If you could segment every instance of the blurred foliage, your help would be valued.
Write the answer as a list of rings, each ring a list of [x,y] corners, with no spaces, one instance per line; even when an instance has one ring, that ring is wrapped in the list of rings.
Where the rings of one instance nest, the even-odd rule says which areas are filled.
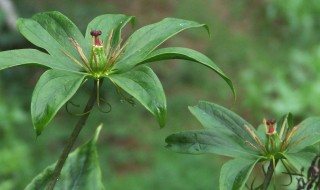
[[[30,148],[23,143],[17,136],[15,133],[14,127],[25,122],[27,116],[25,112],[21,109],[18,103],[3,97],[3,93],[0,93],[0,157],[1,168],[0,173],[0,181],[4,183],[0,183],[0,190],[8,190],[18,188],[23,188],[23,182],[27,182],[24,178],[25,175],[30,175],[30,170],[32,169],[30,166]]]
[[[257,126],[263,117],[277,117],[289,111],[293,113],[298,123],[305,117],[320,114],[320,105],[318,101],[320,93],[320,35],[319,21],[320,4],[315,0],[259,0],[255,1],[243,0],[238,1],[226,0],[188,0],[180,1],[164,0],[160,1],[154,0],[104,0],[54,1],[32,0],[14,0],[18,14],[23,17],[29,17],[36,12],[54,10],[62,11],[84,31],[89,20],[98,15],[108,13],[121,13],[137,16],[136,28],[160,20],[165,17],[178,17],[208,24],[212,31],[211,40],[204,31],[195,30],[183,33],[169,41],[170,45],[189,47],[203,52],[213,59],[216,63],[235,83],[238,93],[238,101],[231,109]],[[192,118],[187,109],[187,105],[194,105],[200,99],[214,102],[227,107],[232,107],[232,95],[226,84],[214,74],[194,64],[183,64],[179,61],[171,61],[167,63],[155,63],[151,64],[162,82],[168,98],[168,126],[160,131],[156,123],[149,114],[138,105],[133,107],[125,103],[121,104],[113,88],[104,93],[113,107],[113,111],[107,115],[96,112],[92,115],[78,142],[82,144],[93,134],[94,128],[102,122],[106,125],[97,144],[104,178],[107,189],[178,189],[202,190],[213,189],[218,181],[218,175],[223,159],[213,155],[197,156],[175,154],[164,149],[164,138],[171,133],[187,129],[200,128],[200,124]],[[21,189],[38,173],[51,163],[57,159],[76,119],[62,110],[46,132],[36,140],[30,119],[29,108],[32,90],[41,70],[23,67],[0,71],[0,122],[7,121],[0,124],[0,189],[8,190]],[[0,50],[31,47],[16,31],[10,31],[3,22],[0,26]],[[83,89],[83,96],[74,97],[76,103],[86,101],[88,86]],[[16,164],[8,163],[11,159]],[[126,114],[129,109],[131,114]]]

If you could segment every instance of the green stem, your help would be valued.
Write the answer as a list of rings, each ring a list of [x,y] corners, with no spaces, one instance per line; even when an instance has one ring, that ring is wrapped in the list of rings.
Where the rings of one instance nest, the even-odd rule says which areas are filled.
[[[59,177],[64,164],[76,140],[81,130],[85,124],[96,101],[97,95],[97,83],[98,82],[94,81],[94,88],[92,91],[91,95],[83,112],[88,114],[83,114],[78,121],[72,133],[69,138],[67,143],[57,163],[53,172],[52,177],[48,185],[48,186],[47,190],[53,190],[57,181]],[[102,79],[99,85],[101,85],[103,81]]]
[[[267,190],[272,179],[272,177],[274,174],[276,164],[277,166],[278,160],[276,160],[274,161],[273,159],[271,160],[270,161],[267,172],[265,176],[265,178],[262,185],[261,186],[261,190]]]

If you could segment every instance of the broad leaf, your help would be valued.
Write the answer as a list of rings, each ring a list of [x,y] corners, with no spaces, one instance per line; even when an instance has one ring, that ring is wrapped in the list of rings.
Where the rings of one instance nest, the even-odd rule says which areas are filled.
[[[308,168],[311,164],[312,160],[316,157],[317,154],[312,152],[308,152],[302,151],[303,152],[295,153],[285,153],[282,155],[286,158],[285,162],[289,162],[290,166],[295,168],[293,169],[297,170],[294,172],[301,173],[299,172],[303,169],[305,175],[307,174]]]
[[[100,39],[106,44],[108,41],[109,36],[112,30],[113,30],[113,35],[111,43],[111,47],[117,44],[121,38],[121,31],[124,26],[129,22],[131,21],[133,25],[135,17],[123,15],[121,14],[106,14],[97,17],[92,20],[88,25],[86,32],[86,36],[85,37],[88,43],[90,44],[92,39],[90,32],[93,30],[101,30],[102,32]]]
[[[223,165],[221,171],[220,175],[219,188],[221,190],[238,190],[243,189],[243,188],[251,173],[254,167],[259,161],[261,159],[253,160],[243,159],[238,158],[233,160],[229,161]]]
[[[35,128],[37,135],[40,135],[43,130],[49,123],[53,118],[61,107],[74,95],[80,86],[85,76],[77,73],[66,72],[57,70],[49,70],[44,73],[40,78],[35,88],[32,96],[31,107],[31,112],[33,124]]]
[[[133,70],[121,74],[109,75],[110,79],[118,86],[138,100],[141,104],[153,114],[157,119],[159,123],[160,127],[164,127],[166,120],[166,114],[167,112],[165,95],[161,84],[158,78],[152,70],[148,67],[144,66],[140,66]]]
[[[63,168],[60,177],[55,186],[55,190],[72,190],[70,189],[85,190],[91,189],[94,190],[103,190],[104,188],[102,181],[101,173],[96,146],[97,139],[102,126],[99,126],[93,139],[83,145],[79,147],[69,155]],[[33,190],[46,189],[47,186],[51,179],[55,165],[55,164],[48,167],[41,173],[33,179],[31,183],[26,187],[26,190]]]
[[[181,153],[196,154],[212,153],[225,156],[236,157],[246,157],[244,158],[252,157],[256,157],[258,156],[256,152],[252,151],[251,147],[240,141],[231,134],[227,134],[216,131],[212,129],[203,129],[201,130],[195,130],[182,132],[170,135],[166,138],[167,148],[173,151]]]
[[[233,134],[234,138],[238,138],[238,142],[239,141],[243,142],[248,141],[255,145],[257,143],[253,139],[249,132],[245,129],[244,125],[247,125],[253,131],[256,133],[256,130],[252,127],[250,123],[249,123],[239,116],[233,112],[221,106],[208,102],[200,101],[198,105],[189,108],[191,112],[200,122],[204,127],[215,130],[218,135],[221,132],[229,134]]]
[[[71,65],[77,72],[82,68],[75,64],[71,59],[67,57],[64,53],[64,51],[81,62],[80,56],[76,49],[69,40],[72,39],[76,40],[84,50],[84,52],[89,52],[89,45],[85,42],[84,38],[76,26],[65,16],[58,12],[46,12],[37,14],[31,19],[19,19],[17,22],[17,26],[21,34],[25,36],[28,40],[37,46],[44,49],[53,56],[60,61],[62,66],[69,64],[68,69]]]
[[[165,48],[157,50],[156,50],[151,53],[144,59],[142,63],[144,63],[163,60],[176,59],[180,59],[192,61],[199,63],[211,69],[217,73],[219,75],[227,82],[235,96],[236,96],[234,87],[232,82],[220,69],[213,61],[206,56],[199,52],[191,49],[178,47],[171,47],[169,48]]]
[[[113,69],[123,71],[131,68],[143,61],[145,57],[165,41],[176,34],[184,30],[189,28],[200,27],[205,27],[208,31],[208,27],[204,24],[200,24],[196,22],[185,20],[173,18],[167,18],[157,23],[146,26],[141,28],[132,34],[128,40],[128,44],[123,55],[120,59],[118,64]]]
[[[289,152],[291,153],[295,153],[309,146],[316,144],[316,143],[320,142],[320,117],[312,117],[305,120],[298,125],[298,130],[294,136],[293,136],[292,140],[288,146]]]
[[[57,59],[54,57],[40,51],[33,49],[22,49],[18,50],[12,50],[0,52],[0,70],[15,66],[29,64],[35,64],[40,65],[54,69],[65,70],[73,70],[73,68],[71,64],[64,65]]]

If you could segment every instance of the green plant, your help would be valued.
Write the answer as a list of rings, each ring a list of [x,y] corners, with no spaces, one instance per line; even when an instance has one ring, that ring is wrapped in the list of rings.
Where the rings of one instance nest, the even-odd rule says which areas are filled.
[[[297,178],[298,182],[298,188],[296,189],[301,190],[305,189],[309,190],[313,188],[314,186],[314,189],[319,189],[320,187],[320,169],[319,156],[316,156],[312,161],[312,162],[307,172],[307,176],[306,180],[303,178]]]
[[[305,120],[298,125],[294,126],[291,113],[287,114],[282,117],[276,123],[276,120],[263,120],[263,124],[256,129],[252,125],[236,114],[227,109],[212,103],[206,102],[200,102],[197,106],[189,107],[192,114],[198,119],[205,129],[187,131],[171,135],[166,138],[167,148],[174,151],[182,153],[195,154],[212,153],[236,158],[223,165],[220,175],[220,181],[219,190],[242,189],[245,185],[253,169],[258,163],[269,164],[263,183],[254,189],[267,189],[275,172],[276,165],[281,162],[286,169],[286,173],[291,176],[299,173],[301,168],[308,165],[316,155],[316,150],[309,148],[320,141],[320,117],[314,117]],[[253,182],[250,187],[253,188]]]
[[[162,43],[174,35],[188,28],[203,27],[208,30],[207,25],[180,19],[168,18],[156,23],[143,27],[132,34],[124,44],[121,35],[121,30],[129,22],[133,23],[135,18],[131,16],[107,14],[96,17],[88,25],[85,36],[83,36],[75,24],[62,14],[58,12],[47,12],[37,14],[29,19],[18,19],[17,24],[18,29],[22,35],[35,45],[45,50],[47,53],[34,49],[23,49],[0,52],[0,70],[14,66],[28,64],[34,64],[49,68],[39,79],[33,93],[31,103],[31,112],[32,120],[37,136],[41,134],[44,129],[56,115],[59,109],[71,99],[81,86],[90,80],[95,83],[90,97],[82,114],[79,114],[80,118],[73,131],[63,152],[50,176],[51,180],[46,177],[39,187],[35,183],[39,184],[39,180],[33,181],[29,186],[35,188],[45,187],[53,189],[71,149],[95,104],[103,112],[111,111],[111,106],[107,101],[100,97],[100,89],[105,78],[109,79],[115,86],[118,92],[127,103],[134,104],[132,97],[137,100],[156,117],[161,128],[165,125],[166,117],[166,100],[161,83],[153,71],[149,67],[141,65],[146,63],[170,59],[182,59],[197,62],[213,70],[225,80],[235,94],[232,82],[208,57],[194,50],[178,47],[163,48],[157,49]],[[102,109],[102,103],[108,104],[110,110]],[[122,91],[127,92],[131,97],[127,97]],[[89,178],[91,173],[87,173],[84,178]]]

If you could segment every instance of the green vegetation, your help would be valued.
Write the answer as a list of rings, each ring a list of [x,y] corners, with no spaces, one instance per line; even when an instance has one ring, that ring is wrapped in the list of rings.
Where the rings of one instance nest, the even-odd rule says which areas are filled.
[[[94,134],[95,127],[101,122],[108,123],[101,132],[98,142],[99,157],[105,183],[108,189],[191,189],[210,190],[218,183],[221,166],[227,159],[213,155],[202,155],[196,156],[175,154],[165,149],[165,137],[173,133],[188,129],[199,129],[200,125],[191,115],[187,109],[187,105],[194,105],[201,99],[217,103],[229,108],[257,126],[263,117],[274,117],[290,111],[295,115],[295,123],[300,123],[304,117],[320,115],[320,107],[318,103],[320,80],[320,49],[319,6],[316,1],[290,0],[284,3],[280,1],[257,1],[253,3],[247,0],[235,1],[210,0],[196,1],[192,0],[180,1],[165,0],[161,1],[150,0],[126,1],[91,1],[85,0],[78,3],[60,0],[49,2],[38,0],[15,0],[15,5],[20,16],[29,17],[38,11],[57,10],[64,13],[79,26],[81,31],[85,31],[86,25],[93,17],[107,13],[124,13],[130,15],[136,15],[138,19],[135,28],[157,21],[165,17],[175,17],[193,20],[209,25],[212,35],[209,41],[205,32],[196,30],[185,32],[166,43],[192,48],[203,52],[215,61],[219,66],[234,82],[238,92],[237,103],[233,105],[233,98],[223,80],[205,69],[191,64],[187,67],[179,61],[172,61],[164,66],[156,63],[151,66],[160,78],[167,96],[168,114],[175,116],[168,118],[167,127],[159,130],[153,119],[139,104],[134,107],[120,102],[115,91],[101,91],[102,95],[106,97],[115,108],[108,114],[102,114],[95,110],[77,143],[81,144]],[[32,67],[1,71],[0,79],[0,189],[6,190],[23,189],[25,185],[48,165],[57,159],[77,118],[70,116],[62,109],[47,129],[39,138],[35,139],[29,112],[32,89],[43,70]],[[5,25],[0,12],[0,51],[31,46],[16,32],[10,31]],[[75,96],[74,103],[85,101],[85,97]],[[72,112],[79,113],[81,109],[71,107]],[[290,182],[285,177],[283,183]],[[127,28],[126,35],[132,30]]]

